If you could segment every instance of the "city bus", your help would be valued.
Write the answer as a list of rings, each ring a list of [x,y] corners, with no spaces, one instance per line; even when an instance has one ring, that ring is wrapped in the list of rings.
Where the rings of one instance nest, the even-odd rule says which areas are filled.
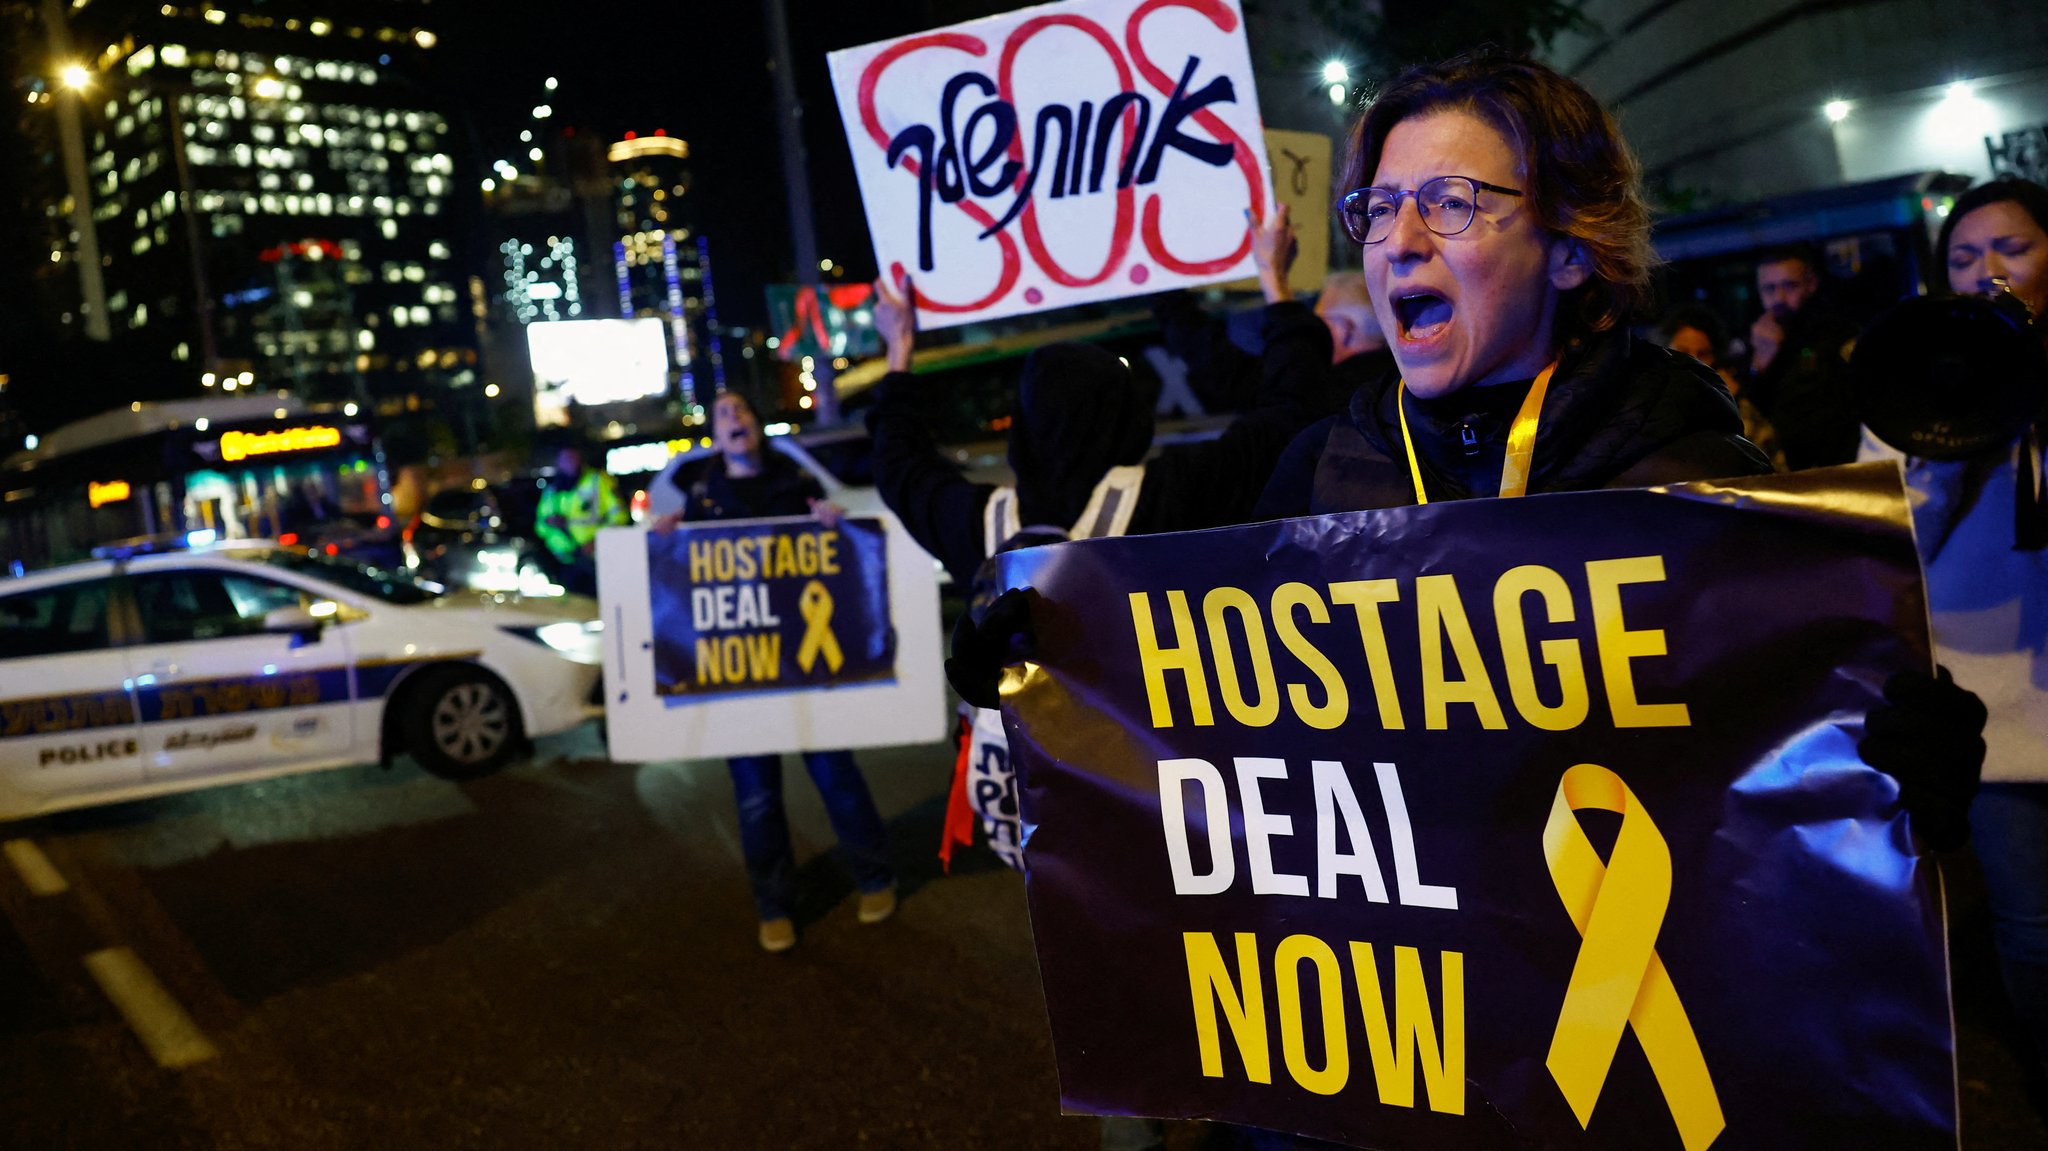
[[[219,539],[277,538],[284,542],[316,525],[390,526],[390,476],[370,421],[354,404],[312,406],[282,392],[222,396],[157,403],[135,403],[66,425],[0,462],[0,564],[13,573],[89,558],[94,548],[137,537]]]

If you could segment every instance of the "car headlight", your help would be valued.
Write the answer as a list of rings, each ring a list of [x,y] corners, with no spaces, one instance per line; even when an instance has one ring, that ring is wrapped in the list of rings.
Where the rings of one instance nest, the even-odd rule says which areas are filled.
[[[584,663],[595,664],[601,662],[602,622],[593,621],[565,621],[530,627],[505,627],[507,632],[543,645],[570,659]]]

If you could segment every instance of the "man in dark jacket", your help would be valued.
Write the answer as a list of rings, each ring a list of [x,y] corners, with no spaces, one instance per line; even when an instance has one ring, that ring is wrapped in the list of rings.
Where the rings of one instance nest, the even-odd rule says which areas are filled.
[[[1152,308],[1164,349],[1187,365],[1187,381],[1196,398],[1210,410],[1239,411],[1257,404],[1261,391],[1260,357],[1240,348],[1231,338],[1228,323],[1202,309],[1189,293],[1177,290],[1153,298]],[[1316,404],[1328,412],[1344,406],[1358,387],[1387,373],[1394,363],[1361,274],[1353,270],[1328,274],[1313,308],[1331,335],[1331,363]]]
[[[939,452],[927,429],[931,384],[908,373],[914,341],[914,305],[885,283],[877,284],[876,324],[887,344],[890,367],[868,418],[880,494],[913,537],[940,561],[959,585],[968,586],[984,560],[1021,528],[1045,528],[1070,536],[1135,534],[1204,528],[1244,521],[1283,447],[1317,415],[1311,399],[1331,361],[1330,330],[1309,308],[1288,298],[1284,284],[1293,241],[1283,210],[1257,229],[1254,245],[1270,300],[1265,316],[1267,352],[1260,360],[1262,399],[1214,440],[1166,447],[1148,461],[1153,431],[1151,407],[1121,360],[1097,346],[1077,344],[1050,345],[1031,354],[1024,364],[1009,444],[1015,489],[970,482]]]
[[[1855,325],[1828,310],[1818,298],[1821,284],[1816,256],[1804,249],[1788,249],[1768,254],[1757,266],[1759,296],[1765,310],[1751,327],[1751,372],[1758,404],[1778,432],[1789,467],[1795,470],[1853,462],[1860,439],[1860,423],[1849,387],[1847,362],[1856,336]]]

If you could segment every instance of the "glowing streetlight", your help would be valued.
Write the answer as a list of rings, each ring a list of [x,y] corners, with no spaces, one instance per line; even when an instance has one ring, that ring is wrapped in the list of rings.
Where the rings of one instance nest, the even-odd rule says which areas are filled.
[[[284,82],[275,76],[263,76],[256,81],[253,87],[254,94],[260,98],[274,99],[284,94]]]
[[[1824,106],[1824,114],[1830,123],[1840,123],[1848,117],[1851,111],[1851,106],[1848,101],[1839,99],[1828,101]]]
[[[64,65],[60,72],[60,79],[64,86],[74,91],[83,91],[91,85],[91,73],[84,65],[77,63]]]
[[[488,383],[484,389],[484,394],[489,398],[495,398],[500,394],[501,390],[499,385],[495,383]]]
[[[487,193],[494,191],[497,185],[495,180],[488,178],[481,180],[481,190]]]
[[[1332,60],[1324,64],[1322,71],[1322,78],[1326,83],[1335,84],[1341,84],[1348,83],[1349,79],[1348,67],[1341,61]]]
[[[532,115],[534,119],[546,119],[552,116],[553,110],[551,105],[543,104],[535,107],[532,111]]]
[[[431,49],[438,43],[438,37],[429,30],[422,29],[415,32],[413,39],[420,49]]]

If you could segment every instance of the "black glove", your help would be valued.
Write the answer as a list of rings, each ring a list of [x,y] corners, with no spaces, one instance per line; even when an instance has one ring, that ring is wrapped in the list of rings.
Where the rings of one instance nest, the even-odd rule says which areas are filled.
[[[1884,684],[1885,703],[1872,709],[1866,718],[1865,735],[1857,749],[1864,762],[1899,781],[1901,802],[1910,816],[1914,831],[1929,848],[1946,851],[1959,847],[1968,839],[1968,810],[1979,785],[1986,748],[1982,734],[1988,715],[1978,696],[1956,685],[1946,668],[1938,668],[1938,677],[1912,671],[1896,673]]]
[[[999,689],[1005,665],[1031,658],[1035,653],[1035,638],[1030,611],[1031,588],[1018,588],[1003,592],[977,620],[972,610],[962,614],[956,623],[951,642],[951,654],[944,664],[948,680],[963,699],[976,706],[991,709],[999,707]]]

